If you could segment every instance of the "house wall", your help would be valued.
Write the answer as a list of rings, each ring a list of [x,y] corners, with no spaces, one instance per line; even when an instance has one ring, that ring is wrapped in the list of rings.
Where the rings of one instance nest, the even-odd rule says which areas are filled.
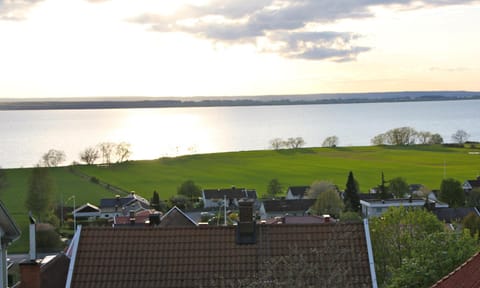
[[[301,199],[301,197],[293,195],[290,189],[289,191],[288,189],[287,194],[285,199],[290,200],[297,199]]]

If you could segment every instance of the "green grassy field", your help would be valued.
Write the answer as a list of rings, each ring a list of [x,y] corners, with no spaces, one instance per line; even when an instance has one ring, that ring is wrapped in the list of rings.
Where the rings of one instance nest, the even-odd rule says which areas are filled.
[[[474,179],[480,172],[480,155],[469,152],[480,152],[480,149],[446,147],[442,146],[372,147],[313,148],[306,148],[294,150],[236,152],[196,155],[145,161],[133,161],[108,166],[74,166],[77,170],[128,191],[134,191],[147,199],[151,198],[153,191],[159,192],[161,198],[165,200],[176,194],[177,188],[183,181],[190,179],[203,188],[224,188],[233,186],[256,189],[259,195],[263,195],[270,180],[276,177],[285,188],[295,185],[308,185],[317,180],[328,180],[338,185],[340,189],[344,189],[349,171],[353,172],[362,192],[368,192],[370,188],[379,185],[382,170],[387,180],[396,177],[403,177],[411,184],[416,183],[423,184],[432,189],[438,189],[446,171],[446,177],[457,179],[462,182],[467,179]],[[78,206],[89,202],[98,206],[100,198],[113,197],[112,193],[96,185],[69,172],[68,168],[51,168],[57,183],[57,199],[63,194],[65,199],[75,194]],[[24,231],[28,222],[24,205],[30,169],[6,169],[9,187],[1,195],[2,200]],[[28,238],[25,233],[22,239],[9,249],[10,253],[21,250]]]
[[[32,169],[26,168],[24,169],[5,169],[7,181],[7,187],[0,192],[0,198],[5,205],[17,224],[20,228],[22,232],[21,238],[8,248],[9,253],[25,252],[28,248],[28,212],[25,207],[25,203],[28,187],[28,182]],[[59,204],[63,196],[66,206],[73,207],[73,199],[67,200],[71,196],[75,195],[75,201],[77,206],[81,205],[87,202],[98,205],[100,198],[113,197],[112,193],[106,190],[101,187],[79,177],[69,172],[68,168],[62,167],[60,168],[50,168],[52,176],[55,180],[56,188],[56,198]]]

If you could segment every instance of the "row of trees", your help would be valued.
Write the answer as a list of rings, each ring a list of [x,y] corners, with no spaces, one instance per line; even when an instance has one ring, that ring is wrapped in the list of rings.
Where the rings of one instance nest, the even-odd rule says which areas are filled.
[[[98,159],[102,158],[102,163],[106,164],[110,164],[114,162],[120,163],[128,160],[132,153],[130,144],[126,142],[115,143],[113,142],[102,142],[95,146],[88,147],[80,153],[80,160],[86,164],[91,165],[95,163]]]
[[[413,128],[409,127],[401,127],[392,129],[384,133],[377,135],[370,140],[373,145],[401,145],[424,144],[443,144],[443,138],[437,133],[433,133],[426,131],[417,131]]]
[[[306,143],[302,137],[291,137],[285,140],[284,140],[280,138],[275,138],[270,141],[270,145],[272,149],[277,150],[286,148],[287,149],[294,149],[303,147]]]
[[[439,133],[433,133],[426,131],[417,131],[411,127],[399,127],[377,135],[370,140],[373,145],[405,145],[422,144],[427,145],[438,144],[442,144],[444,140]],[[469,139],[470,135],[466,131],[462,130],[458,130],[453,134],[452,134],[451,138],[454,143],[463,144]]]

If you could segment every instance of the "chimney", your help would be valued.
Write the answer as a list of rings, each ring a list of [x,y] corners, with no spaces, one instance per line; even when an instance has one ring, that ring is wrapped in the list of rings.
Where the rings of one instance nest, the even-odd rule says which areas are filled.
[[[34,217],[32,215],[31,210],[29,213],[29,223],[30,221],[29,228],[29,257],[30,261],[35,261],[37,257],[36,252],[36,221]]]
[[[135,211],[129,211],[129,217],[130,225],[135,225],[136,218],[135,217]]]
[[[161,219],[161,213],[154,213],[149,215],[149,225],[152,226],[156,226],[160,225]]]
[[[19,264],[20,272],[20,279],[21,283],[20,288],[40,288],[40,280],[41,282],[40,273],[40,264],[36,260],[37,257],[36,252],[36,221],[30,210],[29,215],[29,260]]]
[[[20,270],[20,288],[40,288],[41,286],[40,268],[40,264],[34,260],[32,261],[27,261],[19,264]]]
[[[256,244],[256,224],[253,217],[253,201],[248,199],[243,199],[239,201],[239,222],[236,228],[236,244]]]

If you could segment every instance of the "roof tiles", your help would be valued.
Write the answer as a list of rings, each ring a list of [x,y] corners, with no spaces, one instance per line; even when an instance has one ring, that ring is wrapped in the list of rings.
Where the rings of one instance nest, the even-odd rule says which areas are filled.
[[[317,277],[328,279],[335,274],[335,266],[347,269],[350,273],[332,279],[340,279],[342,287],[371,287],[371,282],[364,226],[360,223],[343,224],[267,225],[257,226],[257,243],[249,245],[237,245],[235,239],[235,227],[149,228],[111,228],[87,227],[82,229],[75,264],[71,287],[116,287],[217,287],[230,286],[238,281],[267,275],[273,261],[277,261],[272,276],[283,280],[296,262],[287,260],[303,256],[306,266],[317,265],[315,272]],[[277,265],[285,262],[289,265]]]

